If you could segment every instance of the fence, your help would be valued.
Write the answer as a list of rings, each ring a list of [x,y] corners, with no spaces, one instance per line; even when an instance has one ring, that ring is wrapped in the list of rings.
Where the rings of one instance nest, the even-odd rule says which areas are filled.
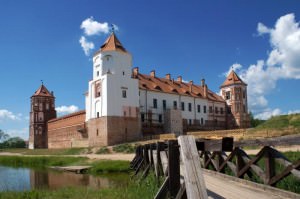
[[[293,163],[282,154],[275,149],[269,146],[264,146],[257,155],[251,158],[241,148],[237,147],[233,148],[233,138],[223,138],[223,140],[208,141],[208,140],[196,140],[191,136],[179,136],[178,140],[170,140],[167,142],[160,142],[142,145],[137,147],[135,158],[131,161],[131,166],[135,171],[134,176],[141,172],[141,179],[145,178],[151,169],[153,169],[156,177],[164,176],[165,179],[155,197],[157,199],[165,198],[168,194],[170,198],[189,198],[207,198],[207,192],[205,186],[204,179],[202,175],[201,167],[213,170],[222,173],[229,169],[236,177],[251,179],[255,174],[264,184],[272,186],[285,178],[289,175],[293,175],[300,180],[300,159]],[[275,173],[275,163],[279,164],[284,168],[279,172]],[[262,160],[264,161],[264,165],[256,164]],[[226,151],[230,152],[227,156]]]

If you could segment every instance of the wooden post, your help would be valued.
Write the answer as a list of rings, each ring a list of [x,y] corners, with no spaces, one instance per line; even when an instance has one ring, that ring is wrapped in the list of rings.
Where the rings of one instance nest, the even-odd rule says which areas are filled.
[[[270,153],[270,148],[268,145],[268,148],[267,146],[264,154],[265,158],[265,178],[266,178],[264,182],[265,184],[269,184],[269,183],[271,179],[275,174],[275,166],[274,157],[273,159],[271,152]]]
[[[180,188],[180,165],[179,152],[179,148],[177,140],[169,140],[168,143],[168,152],[169,156],[168,161],[168,166],[169,172],[168,170],[169,178],[169,182],[170,198],[175,199]]]
[[[195,140],[193,136],[178,136],[178,141],[180,145],[180,155],[183,162],[184,175],[184,179],[185,181],[187,198],[192,199],[207,199],[208,197],[206,188],[203,175],[201,169],[200,161],[196,145]]]
[[[236,174],[237,176],[235,177],[244,178],[244,174],[240,175],[239,174],[241,170],[242,170],[245,165],[244,161],[239,151],[239,149],[236,154]]]

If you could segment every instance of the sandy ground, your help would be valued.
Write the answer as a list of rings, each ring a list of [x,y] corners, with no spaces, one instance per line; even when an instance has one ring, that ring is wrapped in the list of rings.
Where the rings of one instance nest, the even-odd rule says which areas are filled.
[[[277,148],[275,149],[281,152],[294,151],[294,152],[299,151],[300,153],[300,145],[293,145],[291,146],[278,146],[274,147]],[[246,154],[252,154],[252,155],[256,154],[260,151],[262,147],[258,149],[250,149],[244,150],[248,153]]]

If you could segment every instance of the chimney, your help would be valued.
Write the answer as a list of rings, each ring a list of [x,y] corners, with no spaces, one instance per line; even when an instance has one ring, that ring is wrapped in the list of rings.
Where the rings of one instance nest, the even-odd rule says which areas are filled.
[[[54,96],[54,92],[52,91],[51,90],[51,95]]]
[[[134,68],[133,69],[133,75],[132,73],[133,77],[133,78],[137,78],[137,77],[139,73],[139,69],[140,68],[136,67]]]
[[[205,85],[205,79],[202,79],[201,82],[201,86],[204,87]]]
[[[167,80],[171,80],[171,76],[168,72],[168,75],[167,73],[165,77]]]
[[[178,76],[177,79],[177,81],[181,83],[182,81],[182,76]]]
[[[204,93],[203,91],[203,93],[205,98],[209,97],[208,96],[208,89],[206,83],[203,88]]]
[[[155,70],[152,70],[150,73],[150,75],[151,77],[155,77]]]

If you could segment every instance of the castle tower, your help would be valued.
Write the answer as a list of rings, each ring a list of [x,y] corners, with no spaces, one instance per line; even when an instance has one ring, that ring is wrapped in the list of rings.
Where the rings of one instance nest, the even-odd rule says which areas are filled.
[[[221,94],[224,100],[226,100],[227,108],[227,127],[230,128],[246,128],[250,127],[250,121],[248,112],[247,99],[247,84],[243,82],[239,76],[232,70],[229,74],[224,82],[220,87],[221,91]]]
[[[128,141],[136,139],[139,135],[140,130],[138,117],[139,113],[139,97],[138,80],[131,77],[132,57],[130,53],[124,48],[114,33],[112,33],[97,52],[93,55],[93,79],[89,82],[88,93],[86,93],[86,119],[89,137],[89,142],[90,146],[94,146],[109,145]]]
[[[51,94],[43,84],[39,87],[39,88],[31,97],[30,123],[29,130],[30,128],[29,143],[29,147],[30,149],[39,148],[47,148],[48,146],[47,141],[48,143],[47,128],[47,122],[51,119],[56,118],[55,102],[55,98],[52,91]]]

